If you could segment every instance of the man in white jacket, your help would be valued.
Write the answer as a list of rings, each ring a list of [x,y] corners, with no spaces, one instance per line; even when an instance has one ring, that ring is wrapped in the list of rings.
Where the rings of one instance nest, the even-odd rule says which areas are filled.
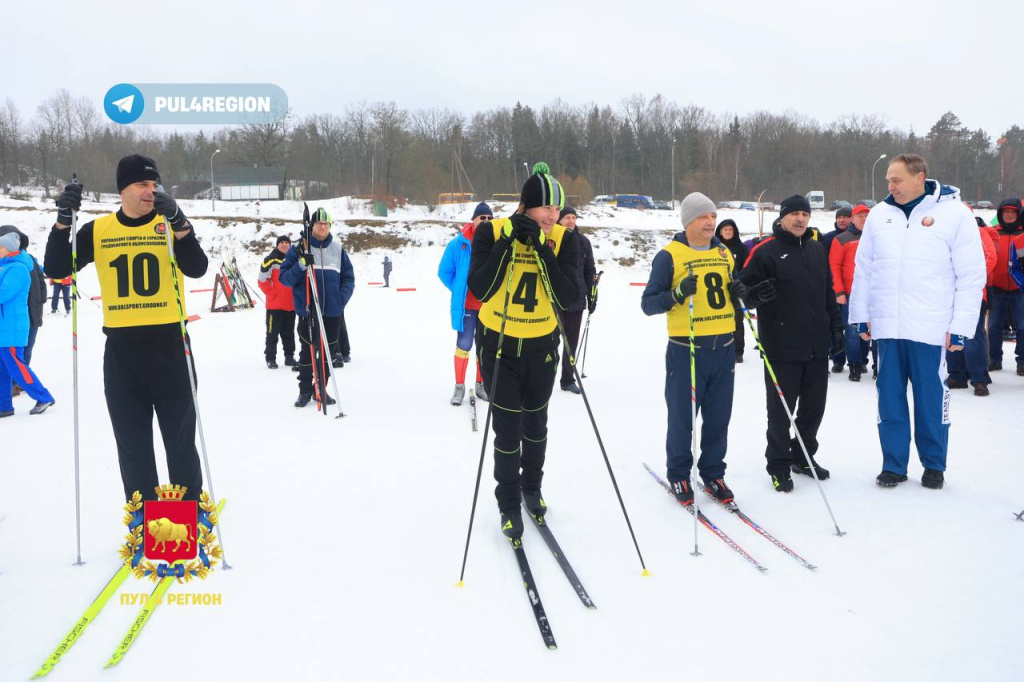
[[[855,259],[855,274],[850,300],[850,323],[857,325],[863,339],[878,341],[878,427],[883,456],[883,469],[875,481],[882,487],[893,487],[906,480],[910,452],[911,426],[906,390],[908,378],[913,389],[915,442],[924,470],[922,485],[936,490],[944,486],[949,426],[949,391],[944,382],[946,375],[944,350],[959,351],[975,330],[982,289],[987,278],[979,232],[970,211],[961,201],[958,189],[927,178],[928,166],[922,157],[905,153],[893,159],[886,174],[890,195],[870,211]]]

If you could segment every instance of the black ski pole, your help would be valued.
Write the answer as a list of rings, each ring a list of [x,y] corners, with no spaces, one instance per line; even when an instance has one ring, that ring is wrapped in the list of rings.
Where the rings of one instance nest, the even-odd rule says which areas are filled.
[[[583,335],[581,337],[580,345],[583,351],[576,354],[581,358],[581,373],[582,377],[586,378],[585,368],[586,356],[589,338],[589,327],[592,314],[588,309],[588,314]],[[600,279],[603,274],[603,270],[597,273],[595,280],[592,286],[592,296],[591,300],[596,300],[598,287]]]
[[[503,305],[502,318],[498,340],[492,380],[488,396],[488,408],[485,420],[485,427],[483,435],[469,523],[459,580],[457,586],[461,588],[464,584],[464,576],[471,536],[472,532],[486,452],[489,429],[492,417],[493,406],[497,393],[498,379],[507,319],[513,277],[515,248],[513,240],[513,244],[509,251],[509,263],[507,268],[505,294]]]
[[[556,323],[558,327],[562,341],[570,355],[569,359],[576,379],[579,385],[581,394],[616,495],[640,562],[643,576],[650,575],[644,561],[612,468],[583,384],[579,370],[576,366],[576,359],[573,353],[559,315],[555,314]],[[551,286],[547,271],[539,254],[535,250],[534,255],[547,296],[553,308],[558,305]]]

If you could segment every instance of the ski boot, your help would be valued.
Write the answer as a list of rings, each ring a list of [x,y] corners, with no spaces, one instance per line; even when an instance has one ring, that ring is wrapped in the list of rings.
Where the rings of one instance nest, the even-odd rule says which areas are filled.
[[[488,394],[482,381],[475,383],[475,394],[477,398],[485,401],[489,401]]]
[[[500,512],[501,529],[504,535],[511,539],[516,539],[521,538],[524,529],[520,506]]]
[[[693,490],[688,480],[674,481],[670,484],[672,492],[678,502],[685,506],[691,506],[694,502],[694,495]]]
[[[456,384],[453,394],[450,400],[450,404],[453,406],[461,406],[463,403],[465,395],[465,384]]]
[[[312,398],[312,392],[301,392],[293,405],[297,408],[302,408],[309,404]]]
[[[41,414],[47,410],[47,409],[55,404],[55,401],[52,400],[48,401],[43,401],[41,400],[36,402],[35,406],[30,410],[30,415],[36,415]],[[940,475],[941,478],[941,472]]]
[[[771,475],[773,486],[776,492],[789,493],[793,491],[794,487],[793,481],[789,471],[785,471],[781,472],[773,473]]]
[[[944,475],[942,471],[926,469],[922,477],[921,482],[924,487],[937,490],[942,488],[944,484]]]
[[[704,490],[711,495],[717,500],[723,504],[728,504],[734,502],[734,494],[724,481],[724,478],[718,478],[710,481],[704,481]]]
[[[271,358],[266,361],[266,364],[269,369],[276,369],[278,368],[278,364],[277,364],[275,359]]]
[[[529,489],[523,488],[522,493],[523,499],[528,512],[534,517],[543,518],[547,510],[546,504],[539,489]]]
[[[795,473],[813,477],[810,467],[801,458],[801,460],[792,464],[791,467],[792,472]],[[819,480],[823,481],[830,479],[830,472],[826,469],[817,463],[812,455],[811,460]]]

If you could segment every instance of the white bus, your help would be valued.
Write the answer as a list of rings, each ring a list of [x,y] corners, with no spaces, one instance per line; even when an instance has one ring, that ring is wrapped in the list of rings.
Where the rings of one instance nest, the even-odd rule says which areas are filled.
[[[823,191],[817,190],[812,190],[805,195],[805,197],[808,201],[812,210],[825,210],[825,199]]]

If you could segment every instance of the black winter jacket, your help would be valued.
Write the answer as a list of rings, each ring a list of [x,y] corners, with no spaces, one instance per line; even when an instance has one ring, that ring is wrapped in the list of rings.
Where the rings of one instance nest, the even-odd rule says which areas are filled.
[[[761,242],[752,251],[746,266],[738,277],[748,288],[772,277],[777,299],[757,307],[758,331],[770,361],[795,361],[828,360],[831,330],[843,329],[841,311],[835,300],[831,273],[822,245],[814,239],[809,228],[799,239],[778,225],[774,229],[774,236]]]

